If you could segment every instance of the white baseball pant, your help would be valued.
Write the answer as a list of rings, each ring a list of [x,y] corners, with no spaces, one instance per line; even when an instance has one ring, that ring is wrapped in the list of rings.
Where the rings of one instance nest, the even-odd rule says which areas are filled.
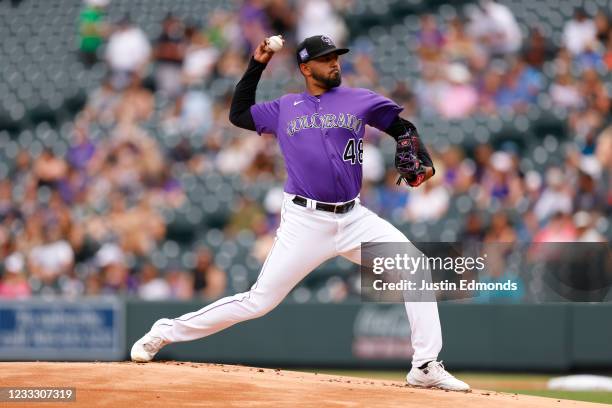
[[[208,336],[240,322],[260,317],[273,310],[303,278],[320,264],[333,257],[340,255],[357,264],[361,262],[361,242],[408,242],[407,238],[394,226],[357,202],[352,210],[344,214],[336,214],[299,206],[291,201],[295,195],[285,194],[281,215],[281,221],[273,245],[257,280],[249,291],[220,299],[197,311],[185,314],[175,319],[162,319],[153,326],[154,332],[168,342],[188,341]],[[442,345],[441,329],[436,302],[404,302],[411,329],[411,341],[414,351],[412,365],[417,367],[431,360],[436,360]]]

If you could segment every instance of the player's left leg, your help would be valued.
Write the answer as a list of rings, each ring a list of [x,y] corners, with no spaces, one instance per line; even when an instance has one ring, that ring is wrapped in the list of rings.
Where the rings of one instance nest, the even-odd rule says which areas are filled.
[[[295,286],[312,270],[335,254],[334,234],[336,229],[334,214],[320,212],[299,206],[291,201],[293,196],[286,194],[281,211],[281,222],[273,245],[256,281],[249,291],[220,299],[196,311],[171,319],[161,319],[155,322],[150,331],[133,345],[131,353],[132,360],[140,362],[150,362],[157,352],[166,344],[193,340],[209,336],[240,322],[261,317],[276,307]]]
[[[435,301],[410,301],[404,302],[411,331],[411,340],[414,351],[412,363],[412,369],[407,378],[409,383],[416,385],[457,390],[468,390],[469,386],[451,376],[437,360],[438,355],[442,347],[442,340],[441,329],[437,306]],[[385,242],[410,243],[407,237],[391,224],[363,206],[358,205],[342,220],[338,238],[337,247],[339,254],[357,264],[361,264],[361,242]]]

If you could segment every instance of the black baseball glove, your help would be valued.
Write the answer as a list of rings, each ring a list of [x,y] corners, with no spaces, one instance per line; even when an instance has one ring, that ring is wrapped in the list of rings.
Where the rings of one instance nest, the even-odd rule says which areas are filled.
[[[397,138],[396,152],[395,157],[395,166],[400,175],[397,181],[397,185],[400,185],[403,179],[410,187],[415,187],[421,184],[425,178],[426,174],[426,170],[418,158],[419,141],[415,128],[407,128],[405,133]]]

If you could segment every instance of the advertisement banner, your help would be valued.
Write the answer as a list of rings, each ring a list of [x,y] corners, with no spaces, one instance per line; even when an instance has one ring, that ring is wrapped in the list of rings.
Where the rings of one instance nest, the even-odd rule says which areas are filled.
[[[125,315],[123,302],[116,298],[82,299],[71,301],[57,299],[49,300],[40,299],[23,301],[0,302],[0,360],[82,360],[86,361],[99,360],[111,361],[124,359],[125,350]]]

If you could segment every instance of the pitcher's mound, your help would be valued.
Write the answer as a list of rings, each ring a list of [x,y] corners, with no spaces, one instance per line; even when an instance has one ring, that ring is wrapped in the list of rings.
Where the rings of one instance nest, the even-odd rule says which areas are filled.
[[[605,405],[484,391],[475,391],[471,393],[450,392],[412,388],[400,382],[386,381],[227,365],[180,362],[159,362],[140,364],[126,362],[114,363],[63,363],[29,362],[25,363],[0,363],[2,387],[76,387],[76,403],[68,403],[61,406],[80,407],[104,406],[109,407],[162,407],[166,408],[185,406],[220,407],[398,407],[405,408],[428,407],[496,407],[592,407]],[[19,406],[58,407],[58,403],[19,403]]]

